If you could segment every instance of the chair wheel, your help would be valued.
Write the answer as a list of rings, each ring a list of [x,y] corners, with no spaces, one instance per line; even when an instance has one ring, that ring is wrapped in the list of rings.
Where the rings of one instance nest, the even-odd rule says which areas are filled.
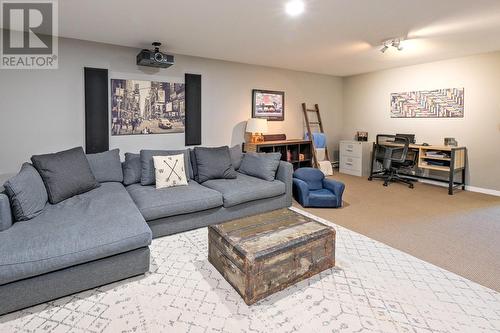
[[[413,189],[414,187],[413,183],[412,185],[411,183],[409,186],[410,189]]]
[[[372,181],[374,179],[372,177],[368,177],[368,181]]]
[[[389,185],[387,183],[383,183],[383,186],[387,187]]]

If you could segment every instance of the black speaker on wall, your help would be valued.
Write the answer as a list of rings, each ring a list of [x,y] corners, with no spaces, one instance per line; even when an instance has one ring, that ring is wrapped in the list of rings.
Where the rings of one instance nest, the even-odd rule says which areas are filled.
[[[185,74],[185,146],[200,145],[202,142],[201,135],[201,75],[191,74]]]
[[[85,133],[86,153],[97,153],[109,150],[109,127],[108,104],[108,69],[91,68],[85,67],[84,72],[85,104]]]

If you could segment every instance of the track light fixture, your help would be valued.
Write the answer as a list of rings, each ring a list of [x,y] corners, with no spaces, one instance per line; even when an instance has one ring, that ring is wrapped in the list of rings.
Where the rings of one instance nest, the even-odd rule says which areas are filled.
[[[385,41],[382,43],[382,47],[380,50],[380,52],[384,53],[390,48],[388,47],[393,47],[397,49],[398,51],[402,51],[403,49],[403,47],[401,43],[404,40],[401,38],[394,38]]]

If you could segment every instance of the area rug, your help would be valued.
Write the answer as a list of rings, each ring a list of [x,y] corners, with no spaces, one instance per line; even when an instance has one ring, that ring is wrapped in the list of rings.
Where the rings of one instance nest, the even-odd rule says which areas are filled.
[[[228,332],[411,332],[500,332],[500,294],[477,284],[371,239],[297,209],[292,209],[336,228],[337,233],[336,254],[336,267],[299,283],[249,307],[207,260],[207,228],[200,229],[154,240],[151,246],[152,255],[150,272],[145,275],[80,293],[0,317],[0,332]]]

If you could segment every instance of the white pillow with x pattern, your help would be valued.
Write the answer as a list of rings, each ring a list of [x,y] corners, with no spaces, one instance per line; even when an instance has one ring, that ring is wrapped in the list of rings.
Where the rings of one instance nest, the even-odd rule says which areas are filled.
[[[156,187],[157,189],[171,187],[179,186],[188,185],[184,161],[184,154],[178,154],[180,155],[160,156],[153,156],[154,165],[155,169]]]

